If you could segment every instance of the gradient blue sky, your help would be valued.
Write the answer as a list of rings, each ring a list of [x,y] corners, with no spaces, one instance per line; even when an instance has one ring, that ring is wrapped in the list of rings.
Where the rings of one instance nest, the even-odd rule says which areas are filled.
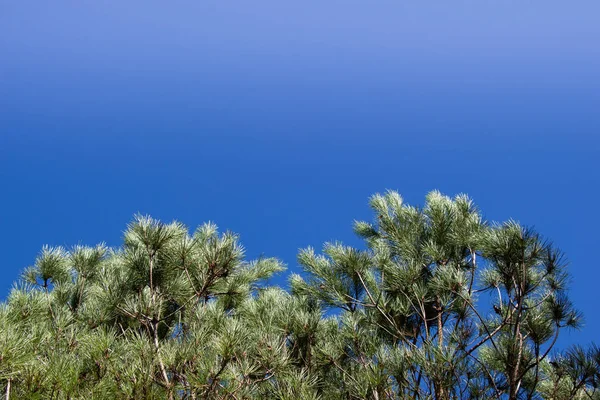
[[[535,227],[565,250],[571,262],[573,299],[586,316],[585,330],[565,336],[565,342],[591,342],[600,328],[598,308],[600,272],[595,252],[598,248],[600,161],[600,2],[594,1],[361,1],[56,1],[41,2],[0,0],[0,298],[4,298],[21,270],[32,262],[42,245],[120,243],[122,231],[136,211],[167,220],[178,219],[193,227],[207,220],[240,233],[250,256],[266,255],[280,257],[296,272],[296,249],[337,239],[358,245],[352,233],[352,219],[371,219],[367,198],[379,190],[398,189],[409,203],[421,204],[426,193],[436,188],[450,195],[465,192],[471,195],[491,221],[512,217]]]

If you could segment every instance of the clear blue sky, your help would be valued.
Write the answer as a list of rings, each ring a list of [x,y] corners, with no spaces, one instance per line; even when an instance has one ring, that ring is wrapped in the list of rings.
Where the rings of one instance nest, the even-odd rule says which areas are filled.
[[[164,220],[178,219],[193,227],[209,219],[240,234],[250,256],[265,255],[281,257],[295,272],[297,248],[337,239],[358,245],[351,228],[353,219],[371,219],[367,198],[377,191],[397,188],[410,203],[420,204],[428,190],[470,194],[491,220],[514,218],[535,227],[561,247],[571,260],[573,299],[586,316],[586,328],[565,340],[590,342],[600,328],[597,308],[600,272],[595,252],[598,248],[600,177],[600,3],[596,0],[570,2],[533,0],[411,1],[260,1],[0,1],[0,298],[4,298],[21,270],[32,263],[42,245],[119,244],[124,227],[135,212],[148,213]]]

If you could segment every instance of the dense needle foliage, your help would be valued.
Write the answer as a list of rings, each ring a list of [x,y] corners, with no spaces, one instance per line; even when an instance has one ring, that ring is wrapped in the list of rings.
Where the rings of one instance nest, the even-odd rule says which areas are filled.
[[[235,234],[218,232],[215,225],[204,224],[191,234],[181,223],[166,224],[140,215],[126,228],[122,247],[44,248],[0,309],[0,384],[6,399],[305,399],[573,399],[598,399],[600,349],[577,346],[559,353],[554,347],[561,330],[579,328],[582,319],[567,297],[568,276],[564,256],[535,232],[513,221],[489,224],[467,196],[451,198],[432,191],[421,209],[407,205],[395,191],[371,197],[374,222],[355,222],[355,232],[366,241],[363,249],[328,242],[320,253],[311,248],[301,250],[297,259],[304,272],[290,277],[290,291],[268,285],[267,278],[285,269],[281,262],[270,257],[248,262]]]

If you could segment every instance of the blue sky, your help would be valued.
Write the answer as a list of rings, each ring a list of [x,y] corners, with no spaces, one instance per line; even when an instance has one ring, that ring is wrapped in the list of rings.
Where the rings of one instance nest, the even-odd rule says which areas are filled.
[[[470,193],[490,221],[512,218],[533,226],[562,248],[571,261],[573,299],[586,316],[585,330],[565,336],[565,342],[590,342],[600,327],[596,303],[600,273],[593,253],[598,247],[600,163],[600,26],[598,1],[463,1],[441,2],[393,1],[128,1],[72,1],[40,2],[0,0],[0,298],[4,298],[21,270],[32,263],[42,245],[119,244],[124,227],[136,211],[167,220],[178,219],[193,227],[210,219],[223,228],[239,232],[250,256],[278,256],[295,272],[297,249],[335,239],[359,245],[352,233],[352,220],[372,218],[367,203],[370,194],[396,188],[409,203],[420,204],[428,191],[438,189],[447,194]]]

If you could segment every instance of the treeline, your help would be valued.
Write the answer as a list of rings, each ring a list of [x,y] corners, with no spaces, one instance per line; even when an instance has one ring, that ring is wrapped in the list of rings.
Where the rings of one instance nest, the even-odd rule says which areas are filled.
[[[467,196],[451,198],[432,191],[421,208],[406,205],[395,191],[371,197],[374,222],[355,222],[355,232],[364,239],[364,250],[327,242],[321,252],[308,247],[297,255],[304,272],[290,276],[290,291],[267,285],[266,280],[285,268],[279,260],[270,257],[247,262],[236,234],[219,233],[215,224],[204,224],[192,233],[178,221],[168,224],[140,215],[125,230],[122,247],[44,248],[0,309],[0,384],[6,399],[481,399],[599,399],[600,350],[594,346],[555,350],[560,331],[580,328],[581,317],[568,298],[566,262],[561,252],[535,232],[513,221],[489,224]]]

